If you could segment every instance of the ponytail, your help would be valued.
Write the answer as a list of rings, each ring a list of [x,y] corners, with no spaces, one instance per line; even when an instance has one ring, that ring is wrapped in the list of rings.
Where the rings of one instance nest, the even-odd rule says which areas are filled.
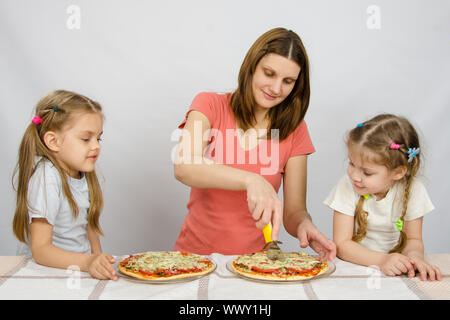
[[[13,232],[20,242],[26,242],[29,234],[27,195],[28,195],[28,183],[35,170],[35,164],[34,164],[36,153],[36,147],[40,142],[40,138],[35,125],[30,123],[26,130],[19,148],[19,158],[14,173],[13,178],[18,173],[17,189],[14,188],[14,181],[13,183],[13,187],[17,192],[15,213],[13,221]]]
[[[54,164],[54,166],[58,171],[61,178],[63,192],[75,217],[77,217],[79,211],[76,203],[70,190],[66,175],[49,149],[45,145],[39,135],[38,130],[36,125],[32,123],[28,127],[23,137],[19,150],[19,157],[17,165],[14,172],[14,176],[18,171],[18,177],[16,207],[13,223],[13,232],[20,242],[27,242],[29,232],[28,213],[29,209],[28,202],[28,184],[36,169],[39,162],[35,163],[36,156],[42,156],[42,159],[46,158]]]
[[[95,172],[88,172],[84,174],[89,188],[90,206],[88,212],[88,224],[97,234],[104,235],[100,227],[99,218],[101,212],[103,207],[103,198],[100,185],[97,176]]]

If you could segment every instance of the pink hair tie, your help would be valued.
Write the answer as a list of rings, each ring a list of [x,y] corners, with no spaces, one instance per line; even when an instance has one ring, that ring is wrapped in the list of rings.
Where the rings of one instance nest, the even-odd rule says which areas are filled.
[[[400,145],[395,143],[396,142],[392,142],[389,148],[394,150],[398,150],[400,147]]]
[[[39,125],[41,122],[41,118],[38,116],[34,116],[32,120],[33,123],[37,125]]]

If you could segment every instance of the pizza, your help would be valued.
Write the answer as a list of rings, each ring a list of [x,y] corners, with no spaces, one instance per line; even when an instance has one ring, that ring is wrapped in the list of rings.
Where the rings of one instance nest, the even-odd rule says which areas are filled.
[[[267,251],[263,251],[254,253],[242,255],[233,260],[230,267],[237,273],[247,278],[268,280],[285,281],[302,280],[314,278],[328,271],[330,267],[326,262],[317,257],[312,256],[306,253],[300,252],[282,252],[277,260],[272,260],[267,257]]]
[[[118,263],[118,270],[124,274],[134,278],[148,280],[170,280],[194,277],[205,275],[211,272],[215,269],[215,265],[213,261],[206,257],[191,253],[176,251],[148,251],[148,252],[131,255]]]

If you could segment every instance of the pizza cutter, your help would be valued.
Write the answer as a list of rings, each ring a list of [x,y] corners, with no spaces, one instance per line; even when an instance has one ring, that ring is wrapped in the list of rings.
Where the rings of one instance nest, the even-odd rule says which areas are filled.
[[[263,232],[266,243],[263,248],[263,250],[267,248],[268,246],[267,253],[267,257],[272,260],[276,260],[280,258],[282,252],[278,244],[282,244],[282,242],[280,241],[274,240],[273,241],[271,236],[272,232],[272,225],[270,222],[263,228]]]

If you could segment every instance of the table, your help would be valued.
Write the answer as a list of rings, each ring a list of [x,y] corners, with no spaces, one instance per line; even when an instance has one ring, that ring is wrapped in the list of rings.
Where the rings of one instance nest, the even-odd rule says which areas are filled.
[[[0,300],[20,299],[24,300],[33,299],[79,300],[140,299],[177,300],[317,300],[329,299],[334,300],[349,299],[364,300],[369,299],[396,300],[450,300],[450,254],[428,254],[426,258],[441,269],[442,281],[423,282],[417,277],[411,279],[405,276],[387,277],[375,269],[357,265],[337,259],[334,262],[337,270],[328,277],[291,284],[269,284],[245,280],[230,272],[226,267],[226,263],[235,257],[216,254],[209,255],[217,264],[216,270],[208,276],[192,281],[173,284],[158,284],[154,285],[137,283],[121,278],[117,281],[99,280],[92,278],[88,273],[71,270],[51,268],[36,264],[32,258],[27,256],[0,256]]]

